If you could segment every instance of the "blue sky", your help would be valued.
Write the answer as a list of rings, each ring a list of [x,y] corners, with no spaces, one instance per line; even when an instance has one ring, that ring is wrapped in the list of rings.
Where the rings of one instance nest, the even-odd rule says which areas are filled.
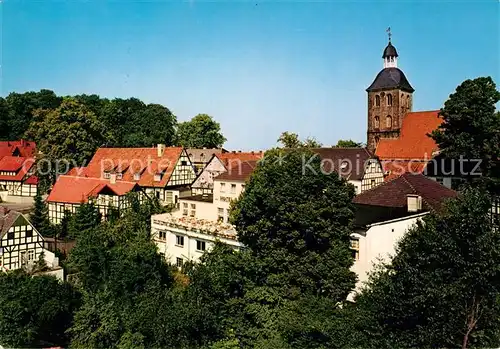
[[[26,1],[4,0],[0,4],[2,26],[1,45],[2,70],[1,95],[44,88],[51,89],[60,95],[94,93],[106,97],[137,97],[148,103],[160,103],[171,109],[181,122],[199,113],[208,113],[220,122],[227,141],[226,148],[261,149],[273,146],[282,130],[297,132],[302,137],[313,136],[327,146],[335,143],[340,137],[366,142],[366,89],[382,67],[381,54],[387,42],[386,27],[392,27],[393,42],[399,53],[399,65],[415,89],[414,110],[439,109],[458,84],[468,78],[490,75],[500,84],[499,1],[387,1],[383,2],[353,1],[184,1]]]

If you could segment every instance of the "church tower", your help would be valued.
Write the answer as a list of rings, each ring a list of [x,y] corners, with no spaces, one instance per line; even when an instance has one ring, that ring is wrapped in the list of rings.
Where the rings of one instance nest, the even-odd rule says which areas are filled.
[[[368,121],[367,146],[370,151],[375,152],[376,146],[379,140],[383,138],[398,138],[404,116],[412,110],[412,95],[414,90],[403,73],[397,66],[398,54],[395,47],[391,44],[391,34],[388,28],[389,42],[383,52],[383,68],[378,74],[373,82],[366,90],[368,94]]]

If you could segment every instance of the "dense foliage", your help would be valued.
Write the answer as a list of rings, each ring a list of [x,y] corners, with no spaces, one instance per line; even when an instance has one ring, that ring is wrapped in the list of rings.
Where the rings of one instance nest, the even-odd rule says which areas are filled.
[[[214,121],[212,117],[206,114],[198,114],[189,121],[183,122],[178,125],[177,142],[180,146],[191,148],[220,148],[226,140],[221,132],[220,124]]]
[[[33,277],[21,271],[5,273],[0,273],[0,344],[9,347],[37,347],[64,346],[68,344],[69,337],[66,331],[71,325],[73,314],[80,302],[80,295],[72,286],[66,283],[61,283],[53,277],[45,276],[39,276]]]
[[[390,263],[380,268],[373,276],[367,287],[357,300],[360,321],[359,332],[368,335],[365,343],[374,348],[436,347],[440,348],[497,347],[500,343],[500,246],[499,224],[492,221],[491,213],[491,197],[480,190],[471,188],[464,191],[458,199],[449,203],[444,213],[440,215],[433,213],[407,233],[397,247],[396,254]]]
[[[500,98],[500,93],[497,89],[495,83],[491,77],[482,77],[471,80],[467,80],[460,84],[446,102],[440,112],[444,122],[439,129],[433,132],[432,136],[439,146],[444,155],[453,159],[458,159],[462,156],[466,159],[476,159],[482,161],[481,166],[483,175],[500,178],[500,112],[496,110],[496,105]]]
[[[186,263],[181,272],[164,261],[150,237],[150,215],[163,211],[156,200],[141,205],[136,195],[129,195],[130,209],[123,212],[109,212],[104,223],[93,204],[84,204],[56,228],[48,223],[46,206],[37,194],[31,220],[46,235],[75,237],[77,241],[66,262],[72,284],[62,283],[51,277],[33,277],[21,271],[0,274],[0,344],[17,347],[64,346],[75,348],[197,348],[210,349],[273,348],[277,349],[384,348],[475,348],[500,346],[500,224],[491,214],[491,194],[477,187],[467,188],[441,212],[432,212],[403,237],[390,261],[378,266],[354,303],[346,301],[346,296],[354,290],[355,276],[350,270],[353,262],[349,248],[349,237],[352,231],[354,188],[338,176],[320,172],[320,160],[307,148],[319,146],[314,140],[300,141],[296,134],[284,132],[279,140],[286,149],[272,149],[259,163],[240,198],[232,204],[231,219],[245,248],[237,251],[219,242],[196,264]],[[9,138],[24,134],[27,128],[38,137],[55,137],[56,147],[46,149],[48,157],[58,153],[81,160],[89,146],[72,142],[75,134],[83,133],[89,142],[102,141],[109,145],[149,145],[141,142],[173,141],[174,137],[187,146],[221,146],[224,141],[218,124],[206,115],[197,116],[174,134],[175,118],[163,107],[144,104],[136,99],[107,101],[91,94],[61,99],[46,90],[38,93],[12,94],[0,101],[0,127],[1,137]],[[495,160],[499,155],[497,143],[481,138],[483,133],[494,139],[498,132],[498,113],[491,107],[498,99],[494,85],[487,77],[461,84],[441,111],[446,124],[434,135],[447,155],[452,157],[464,154],[485,160],[484,171],[491,177],[495,176]],[[157,129],[147,131],[140,118],[146,115],[156,115],[149,121]],[[63,124],[54,126],[55,133],[69,138],[59,139],[52,134],[48,119]],[[15,121],[11,109],[23,116]],[[205,137],[189,136],[189,132],[198,132]]]
[[[335,146],[335,147],[340,148],[360,148],[364,146],[363,143],[352,141],[354,140],[344,140],[340,139]]]

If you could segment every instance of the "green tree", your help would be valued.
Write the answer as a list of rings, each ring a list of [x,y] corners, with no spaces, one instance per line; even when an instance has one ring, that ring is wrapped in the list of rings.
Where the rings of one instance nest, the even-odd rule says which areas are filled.
[[[440,112],[443,122],[440,129],[433,131],[431,136],[437,143],[443,154],[449,158],[458,159],[462,156],[466,159],[482,159],[481,167],[484,175],[500,178],[500,166],[499,162],[500,146],[500,112],[496,111],[496,105],[500,98],[500,93],[491,77],[480,77],[472,80],[467,80],[460,84],[446,102]]]
[[[41,195],[38,190],[34,198],[34,204],[32,212],[30,214],[30,221],[37,231],[44,236],[53,236],[53,230],[50,223],[48,215],[48,211],[47,206]]]
[[[359,333],[369,335],[358,345],[379,348],[437,347],[441,348],[498,347],[500,343],[500,267],[497,262],[500,258],[500,242],[499,227],[493,225],[489,211],[491,207],[491,198],[479,189],[468,189],[456,200],[449,203],[445,212],[440,215],[432,213],[407,233],[400,242],[391,263],[381,267],[372,277],[367,287],[357,299],[360,323]]]
[[[340,139],[335,146],[337,148],[359,148],[363,147],[363,143],[359,143],[349,139],[350,140],[344,140]]]
[[[300,141],[298,134],[286,131],[281,134],[277,141],[285,148],[319,148],[323,145],[314,138],[309,137],[304,140],[306,141]]]
[[[221,131],[220,124],[217,122],[210,116],[206,114],[198,114],[189,121],[183,122],[178,124],[177,133],[177,144],[184,147],[199,148],[205,147],[210,148],[221,148],[226,140]]]
[[[68,260],[69,267],[77,273],[78,281],[83,293],[83,306],[76,312],[73,326],[70,331],[72,335],[72,347],[78,348],[141,347],[160,347],[156,344],[157,330],[162,333],[162,328],[169,324],[162,318],[158,318],[158,313],[163,313],[162,308],[171,306],[167,293],[173,282],[171,269],[163,261],[150,237],[146,222],[135,215],[126,215],[113,222],[105,222],[81,235]]]
[[[25,135],[35,141],[39,150],[44,154],[44,159],[50,162],[52,180],[55,180],[55,175],[69,169],[74,166],[80,166],[90,159],[98,147],[105,143],[108,135],[103,125],[91,111],[83,104],[72,98],[65,98],[60,106],[55,109],[38,109],[33,112],[34,119]]]
[[[9,140],[10,136],[9,114],[8,107],[6,102],[4,98],[0,97],[0,140]]]
[[[8,109],[7,119],[8,129],[8,134],[6,138],[9,140],[17,140],[22,138],[27,129],[28,129],[33,118],[33,111],[40,108],[45,109],[53,109],[58,107],[61,102],[62,98],[56,96],[53,91],[43,89],[38,92],[14,93],[10,93],[5,99]]]
[[[335,321],[329,314],[309,312],[309,321],[300,321],[303,327],[291,329],[285,319],[290,317],[289,312],[299,308],[296,304],[306,304],[306,299],[318,297],[318,304],[329,303],[324,308],[336,309],[354,287],[355,275],[349,270],[353,262],[349,248],[349,244],[353,215],[352,200],[354,196],[354,189],[338,176],[321,173],[319,158],[307,149],[284,150],[273,150],[268,152],[263,163],[257,167],[246,187],[244,195],[233,205],[232,220],[236,227],[239,239],[248,249],[253,258],[246,263],[244,275],[252,275],[244,296],[241,316],[235,320],[237,328],[246,345],[265,348],[270,346],[302,348],[306,341],[295,341],[297,337],[315,339],[306,345],[310,348],[321,347],[327,340],[322,338],[329,335],[311,332],[313,324],[328,318]]]
[[[75,214],[71,216],[71,219],[66,223],[67,225],[68,235],[72,238],[76,238],[82,235],[92,229],[96,227],[100,224],[102,220],[102,216],[98,208],[91,202],[86,203],[82,203],[77,209]]]
[[[70,327],[73,313],[79,305],[80,298],[78,293],[67,283],[62,283],[53,277],[45,276],[33,277],[21,271],[0,273],[0,340],[2,345],[12,347],[32,347],[67,346],[69,340],[66,330]]]

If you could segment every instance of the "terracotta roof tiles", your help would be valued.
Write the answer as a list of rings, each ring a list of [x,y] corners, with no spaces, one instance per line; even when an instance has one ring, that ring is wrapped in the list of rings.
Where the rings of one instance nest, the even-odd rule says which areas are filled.
[[[166,147],[163,152],[162,156],[158,157],[158,152],[156,147],[150,148],[99,148],[83,172],[83,176],[95,178],[102,178],[105,171],[122,173],[122,181],[136,182],[141,186],[146,187],[165,187],[169,181],[172,173],[183,151],[182,147]],[[136,173],[140,173],[140,178],[137,182],[134,178]],[[156,180],[158,174],[160,174],[160,180]]]
[[[121,196],[133,191],[137,187],[137,183],[122,181],[118,181],[115,183],[111,183],[107,180],[96,178],[92,178],[72,176],[63,175],[58,178],[47,199],[47,202],[76,203],[77,204],[87,202],[89,198],[97,196],[103,189],[108,188],[116,195]]]
[[[433,111],[411,112],[404,117],[399,138],[397,139],[381,139],[378,144],[375,153],[381,160],[394,159],[399,160],[422,159],[431,159],[438,147],[434,140],[427,135],[437,129],[442,124],[442,118],[439,117],[439,111]]]

